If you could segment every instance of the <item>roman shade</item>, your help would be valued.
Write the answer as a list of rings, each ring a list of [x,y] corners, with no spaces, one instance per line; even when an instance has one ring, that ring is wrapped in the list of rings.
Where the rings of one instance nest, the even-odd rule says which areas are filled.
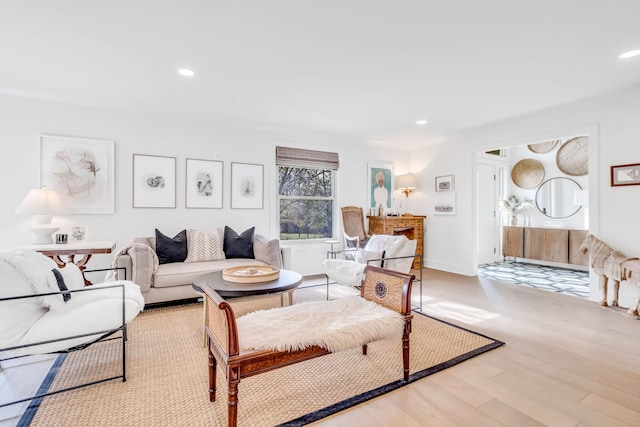
[[[309,168],[331,170],[338,170],[339,166],[339,157],[338,153],[320,151],[304,149],[276,146],[276,165],[280,166]]]

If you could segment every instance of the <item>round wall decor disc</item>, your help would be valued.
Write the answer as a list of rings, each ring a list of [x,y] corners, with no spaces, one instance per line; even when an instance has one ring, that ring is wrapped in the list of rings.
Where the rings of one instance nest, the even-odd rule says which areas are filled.
[[[588,142],[588,138],[585,136],[579,136],[571,139],[564,143],[558,150],[556,157],[556,162],[559,169],[564,173],[571,176],[582,176],[588,174],[589,147]]]
[[[535,153],[542,154],[547,153],[553,150],[561,141],[562,140],[550,140],[552,141],[548,141],[534,144],[529,144],[528,146],[529,150]]]
[[[512,180],[519,188],[527,189],[536,188],[543,180],[545,173],[544,167],[541,162],[533,159],[524,159],[517,162],[513,167],[511,173]]]

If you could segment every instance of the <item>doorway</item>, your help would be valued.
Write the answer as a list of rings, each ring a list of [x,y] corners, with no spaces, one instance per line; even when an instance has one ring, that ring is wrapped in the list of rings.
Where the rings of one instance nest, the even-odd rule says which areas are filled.
[[[477,252],[477,261],[479,265],[498,262],[502,260],[501,241],[501,216],[498,210],[498,200],[504,195],[504,177],[507,166],[503,160],[479,159],[477,163],[476,176],[476,184],[477,204],[476,208]]]

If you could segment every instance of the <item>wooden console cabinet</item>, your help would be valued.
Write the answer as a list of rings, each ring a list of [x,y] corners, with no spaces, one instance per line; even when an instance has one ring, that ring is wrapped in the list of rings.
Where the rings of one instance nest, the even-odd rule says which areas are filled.
[[[588,265],[588,255],[581,254],[578,249],[588,234],[588,230],[578,230],[547,228],[503,226],[503,256],[519,257],[529,259],[586,266]]]
[[[368,234],[405,235],[408,239],[417,241],[416,248],[416,255],[423,259],[424,251],[424,220],[427,216],[400,216],[396,217],[388,216],[368,216],[369,224]],[[420,263],[418,259],[414,259],[412,269],[420,268]]]

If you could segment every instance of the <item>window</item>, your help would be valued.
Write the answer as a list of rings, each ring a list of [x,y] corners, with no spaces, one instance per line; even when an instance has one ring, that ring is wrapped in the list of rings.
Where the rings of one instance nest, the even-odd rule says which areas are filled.
[[[278,168],[278,197],[280,240],[299,240],[329,238],[333,237],[333,223],[335,204],[335,171],[338,166],[338,153],[331,153],[282,147],[276,147],[276,161]]]

